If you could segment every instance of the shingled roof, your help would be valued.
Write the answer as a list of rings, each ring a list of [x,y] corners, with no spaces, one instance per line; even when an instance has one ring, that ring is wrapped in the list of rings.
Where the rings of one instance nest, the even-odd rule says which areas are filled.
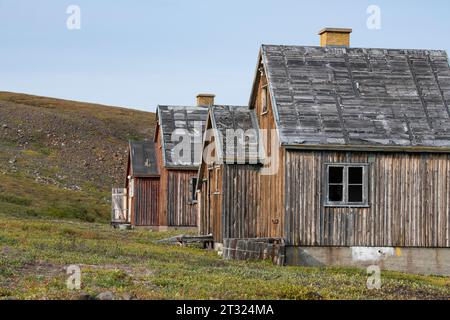
[[[153,141],[130,141],[129,145],[131,172],[132,177],[154,177],[159,176],[159,172],[156,158],[155,145]]]
[[[353,48],[286,46],[263,45],[261,51],[261,57],[268,79],[276,121],[282,145],[304,147],[344,147],[367,149],[379,147],[383,150],[388,147],[395,149],[435,149],[450,150],[450,72],[447,54],[443,51],[425,50],[362,49]]]
[[[165,106],[159,105],[157,111],[158,120],[161,130],[161,134],[162,150],[164,166],[167,168],[193,170],[197,170],[201,162],[203,137],[203,133],[208,113],[208,107],[190,106]],[[186,156],[178,157],[175,153],[174,149],[182,139],[190,139],[185,141],[190,141],[191,147],[191,154]]]
[[[258,163],[263,157],[263,151],[258,148],[263,145],[259,143],[260,139],[260,135],[258,123],[255,113],[246,106],[214,106],[210,108],[210,112],[212,127],[219,136],[217,140],[217,148],[219,161],[242,163]]]

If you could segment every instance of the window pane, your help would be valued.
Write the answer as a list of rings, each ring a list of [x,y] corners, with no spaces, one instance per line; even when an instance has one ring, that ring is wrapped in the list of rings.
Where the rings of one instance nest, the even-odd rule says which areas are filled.
[[[343,167],[331,167],[330,165],[329,170],[329,174],[328,183],[343,183]]]
[[[266,86],[265,88],[263,88],[261,97],[262,111],[264,113],[268,111],[268,99],[267,95],[268,91]]]
[[[190,185],[191,191],[191,200],[194,201],[196,200],[196,192],[197,178],[191,178],[191,187]]]
[[[362,203],[363,201],[363,190],[362,185],[349,185],[348,188],[348,201],[351,203]]]
[[[363,184],[363,168],[361,167],[349,167],[348,170],[348,183],[351,184]]]
[[[329,195],[328,195],[330,203],[331,202],[342,202],[343,200],[343,186],[341,185],[330,185],[329,188]]]

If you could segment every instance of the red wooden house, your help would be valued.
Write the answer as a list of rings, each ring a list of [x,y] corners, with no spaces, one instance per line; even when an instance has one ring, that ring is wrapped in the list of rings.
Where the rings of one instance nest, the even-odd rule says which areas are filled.
[[[127,177],[125,182],[127,207],[127,222],[134,226],[151,226],[158,225],[159,221],[159,212],[160,180],[159,165],[157,162],[154,141],[146,141],[142,142],[130,141],[129,146],[129,159],[127,169]]]

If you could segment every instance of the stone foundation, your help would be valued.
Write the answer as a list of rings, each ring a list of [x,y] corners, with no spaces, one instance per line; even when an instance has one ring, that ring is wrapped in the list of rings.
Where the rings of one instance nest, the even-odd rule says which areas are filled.
[[[222,248],[222,254],[224,259],[237,260],[268,260],[277,265],[284,265],[285,261],[285,245],[283,239],[263,238],[258,238],[256,239],[225,239]]]

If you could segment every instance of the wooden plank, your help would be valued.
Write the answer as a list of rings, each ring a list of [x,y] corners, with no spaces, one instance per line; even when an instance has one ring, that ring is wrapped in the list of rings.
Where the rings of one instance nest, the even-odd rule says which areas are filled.
[[[394,246],[417,247],[448,247],[449,192],[450,184],[449,174],[450,166],[450,155],[391,154],[379,153],[350,153],[345,156],[341,153],[306,151],[288,151],[287,158],[286,193],[286,209],[289,220],[286,238],[288,245],[320,246]],[[319,191],[323,186],[317,182],[323,171],[323,164],[330,161],[360,163],[373,158],[369,173],[370,197],[370,208],[325,208],[321,211],[321,199]]]

